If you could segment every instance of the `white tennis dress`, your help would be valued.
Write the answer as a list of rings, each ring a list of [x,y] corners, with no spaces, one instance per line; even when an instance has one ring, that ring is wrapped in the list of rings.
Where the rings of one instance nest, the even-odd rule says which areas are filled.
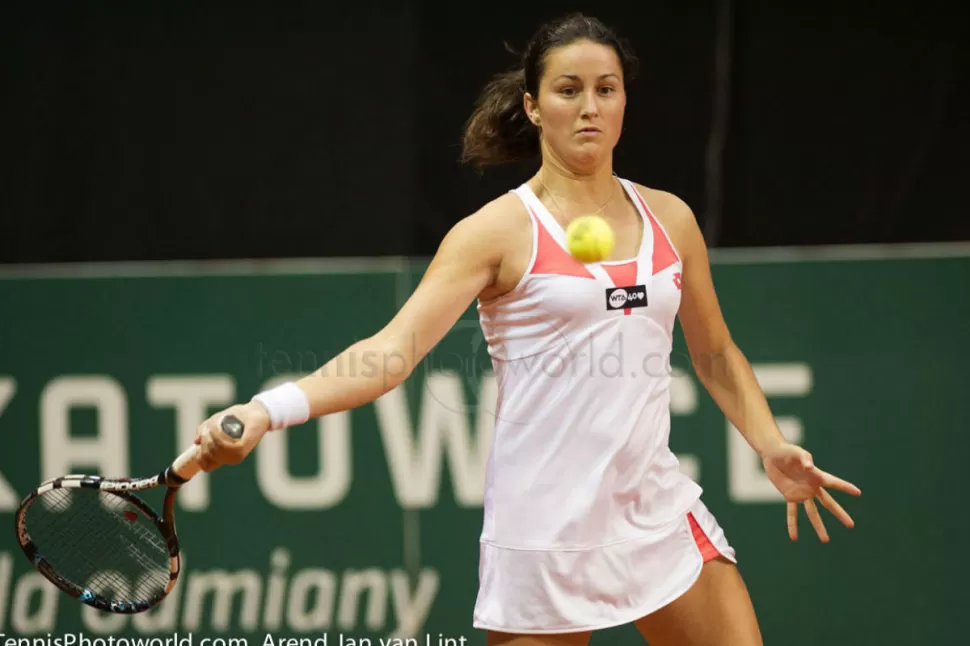
[[[642,244],[634,260],[583,264],[568,255],[564,231],[526,184],[512,191],[524,202],[532,221],[532,256],[520,283],[509,293],[477,308],[498,384],[493,441],[488,466],[480,550],[479,591],[472,624],[477,628],[517,633],[553,633],[600,629],[631,622],[663,606],[684,593],[698,577],[704,561],[720,553],[734,562],[735,555],[714,518],[700,500],[701,488],[680,471],[678,461],[668,446],[672,335],[680,300],[681,261],[668,237],[633,184],[618,178],[644,221]]]

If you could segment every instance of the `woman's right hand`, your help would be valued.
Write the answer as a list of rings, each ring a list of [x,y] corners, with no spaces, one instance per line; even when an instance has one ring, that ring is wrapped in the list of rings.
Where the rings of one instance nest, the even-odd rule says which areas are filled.
[[[257,445],[270,427],[270,419],[265,407],[254,401],[246,404],[235,405],[217,413],[206,420],[198,427],[194,441],[200,448],[200,465],[203,471],[209,472],[227,464],[234,465],[241,463]],[[220,427],[221,419],[228,415],[234,415],[243,425],[243,435],[237,439],[228,436]]]

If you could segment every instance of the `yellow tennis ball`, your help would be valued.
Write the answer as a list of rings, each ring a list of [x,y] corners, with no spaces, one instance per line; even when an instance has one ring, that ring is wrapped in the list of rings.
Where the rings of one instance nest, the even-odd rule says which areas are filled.
[[[604,218],[594,215],[588,215],[579,217],[570,222],[566,229],[566,239],[569,251],[579,261],[585,263],[599,262],[609,257],[613,249],[615,241],[615,236],[611,227]]]

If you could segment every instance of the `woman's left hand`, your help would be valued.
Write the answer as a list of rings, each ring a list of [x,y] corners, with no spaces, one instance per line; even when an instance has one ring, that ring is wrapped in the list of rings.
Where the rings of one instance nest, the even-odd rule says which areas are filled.
[[[786,442],[782,442],[766,451],[762,457],[766,474],[772,483],[784,497],[787,503],[787,514],[788,530],[791,540],[797,540],[798,534],[797,524],[798,504],[804,505],[808,517],[822,542],[829,543],[829,537],[815,503],[815,498],[847,527],[851,528],[855,525],[851,517],[833,498],[826,489],[836,489],[855,496],[861,496],[861,490],[854,485],[817,468],[810,453],[799,446]]]

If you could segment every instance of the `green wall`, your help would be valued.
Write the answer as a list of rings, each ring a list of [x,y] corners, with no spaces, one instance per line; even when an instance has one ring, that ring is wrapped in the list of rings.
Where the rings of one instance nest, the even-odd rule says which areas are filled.
[[[284,637],[327,638],[328,645],[414,634],[432,646],[449,637],[483,645],[483,636],[469,627],[476,590],[484,460],[488,439],[490,368],[473,308],[401,389],[370,405],[270,437],[246,463],[199,477],[183,490],[178,518],[187,569],[174,594],[157,610],[135,617],[97,615],[34,575],[14,542],[12,519],[18,500],[38,481],[64,472],[93,471],[116,475],[154,473],[186,445],[200,418],[287,375],[308,372],[350,343],[380,329],[419,280],[424,263],[374,262],[132,266],[0,274],[0,516],[9,529],[0,534],[0,633],[18,637],[153,638],[245,638],[249,645]],[[796,259],[715,254],[714,276],[724,312],[736,340],[756,368],[782,426],[812,451],[819,466],[861,486],[862,499],[839,498],[858,523],[850,532],[825,514],[833,542],[821,546],[803,516],[799,543],[787,539],[784,506],[766,487],[757,463],[690,372],[681,336],[675,345],[672,442],[734,545],[769,644],[965,644],[961,583],[970,572],[961,555],[969,536],[964,481],[970,451],[968,253],[928,257],[839,257]],[[598,633],[592,644],[641,644],[632,627]]]

